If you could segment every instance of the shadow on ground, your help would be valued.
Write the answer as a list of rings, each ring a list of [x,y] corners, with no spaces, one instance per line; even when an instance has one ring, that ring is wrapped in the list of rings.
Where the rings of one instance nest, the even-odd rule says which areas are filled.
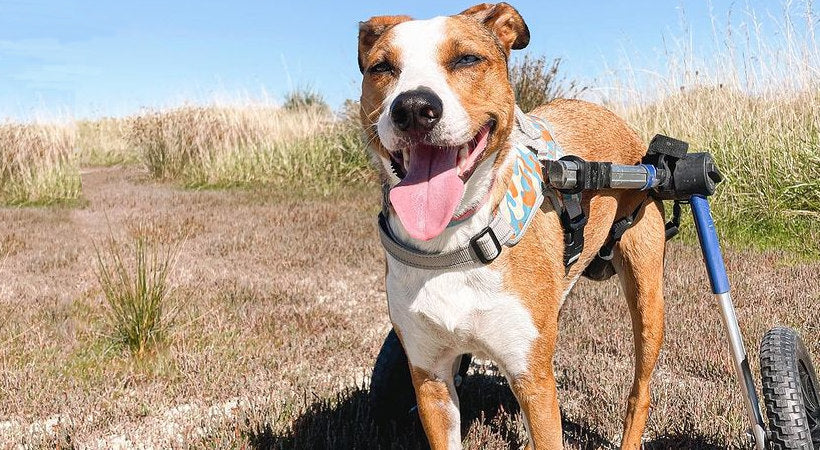
[[[416,418],[399,423],[391,422],[386,426],[378,426],[371,414],[368,390],[361,388],[353,388],[337,394],[336,398],[328,400],[318,400],[309,406],[287,433],[275,433],[269,428],[258,430],[248,437],[253,448],[264,449],[428,449],[421,425]],[[501,448],[523,448],[524,440],[511,418],[520,411],[516,400],[502,376],[475,374],[467,377],[460,393],[463,437],[471,427],[478,425],[483,429],[478,434],[478,448],[485,448],[484,436],[491,435],[495,437],[489,441],[500,441]],[[579,449],[614,449],[619,447],[587,426],[562,417],[562,423],[565,442],[568,448]],[[719,449],[723,447],[712,444],[703,438],[680,435],[672,435],[658,438],[644,444],[644,449]]]

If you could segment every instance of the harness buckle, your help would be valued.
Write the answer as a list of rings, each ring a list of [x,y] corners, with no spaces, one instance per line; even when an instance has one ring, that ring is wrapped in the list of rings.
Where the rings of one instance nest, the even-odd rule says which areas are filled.
[[[587,223],[588,219],[581,206],[579,195],[568,195],[564,194],[563,210],[559,216],[564,232],[565,247],[564,252],[564,264],[567,268],[577,261],[584,248],[584,228]]]
[[[587,223],[588,219],[586,215],[582,212],[578,215],[572,217],[566,209],[562,214],[563,217],[561,217],[562,222],[566,224],[566,228],[571,231],[582,230]]]
[[[584,237],[583,233],[584,231],[582,227],[565,232],[564,266],[568,267],[578,260],[584,248]]]
[[[502,247],[492,228],[490,226],[486,227],[479,233],[469,240],[469,246],[473,251],[478,259],[484,264],[488,264],[497,258],[501,253]],[[495,253],[491,255],[487,252],[485,246],[490,243],[492,243],[494,247]],[[489,241],[485,240],[485,236],[489,236]]]

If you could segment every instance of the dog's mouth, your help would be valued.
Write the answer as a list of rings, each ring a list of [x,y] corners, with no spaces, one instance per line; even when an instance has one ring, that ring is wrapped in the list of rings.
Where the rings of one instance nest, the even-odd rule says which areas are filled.
[[[455,146],[436,146],[423,143],[415,143],[398,150],[389,152],[391,167],[394,173],[400,180],[405,178],[408,172],[411,160],[413,155],[413,151],[421,147],[425,147],[433,151],[446,152],[457,151],[457,157],[456,164],[458,168],[458,175],[461,180],[466,182],[472,174],[486,147],[487,141],[494,130],[496,125],[495,120],[490,120],[480,128],[476,135],[469,141],[463,144]]]
[[[495,127],[495,121],[491,120],[480,128],[474,137],[466,143],[455,146],[436,146],[423,143],[414,143],[398,151],[391,152],[391,163],[396,174],[401,180],[389,193],[391,203],[399,218],[410,236],[416,239],[429,240],[439,235],[448,225],[463,196],[466,182],[472,174],[485,151],[491,134]]]

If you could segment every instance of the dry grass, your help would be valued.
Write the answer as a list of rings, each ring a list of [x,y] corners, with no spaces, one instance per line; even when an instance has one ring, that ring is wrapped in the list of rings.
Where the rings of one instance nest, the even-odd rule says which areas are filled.
[[[141,164],[157,180],[171,180],[188,188],[220,188],[237,186],[288,185],[327,194],[340,185],[370,181],[375,178],[369,166],[359,127],[352,119],[336,117],[313,93],[300,91],[291,95],[289,107],[283,108],[251,104],[243,106],[192,106],[160,111],[151,111],[130,117],[79,121],[70,126],[0,124],[0,204],[26,205],[54,203],[81,197],[78,167],[98,167]]]
[[[808,91],[787,95],[748,95],[727,87],[710,89],[702,88],[669,96],[662,101],[645,107],[634,107],[626,113],[634,126],[645,136],[661,133],[687,140],[695,150],[712,152],[726,178],[716,196],[715,211],[719,225],[737,241],[751,242],[774,248],[789,248],[805,254],[820,254],[820,162],[820,91]]]
[[[72,156],[75,145],[75,127],[66,125],[46,124],[20,124],[6,123],[0,125],[0,204],[11,205],[25,205],[48,204],[79,199],[81,187],[78,167]]]
[[[331,197],[297,195],[280,190],[187,191],[149,183],[137,169],[105,169],[83,176],[88,205],[85,209],[0,209],[0,241],[6,254],[0,287],[0,418],[0,447],[15,441],[38,448],[70,443],[79,447],[106,448],[125,441],[160,447],[176,446],[287,448],[370,448],[373,442],[396,442],[395,448],[418,448],[423,435],[413,427],[381,432],[374,427],[366,400],[367,375],[389,326],[383,288],[383,256],[372,221],[380,203],[377,189],[344,188]],[[647,435],[651,448],[742,448],[744,424],[739,394],[717,311],[695,247],[672,245],[666,270],[667,338],[654,381],[654,406]],[[568,448],[600,448],[617,441],[632,370],[632,348],[629,315],[616,283],[582,283],[568,301],[561,317],[556,363]],[[169,281],[175,285],[180,310],[162,348],[140,360],[108,345],[107,305],[95,276],[93,242],[112,236],[121,242],[131,240],[148,223],[153,240],[174,247],[188,235]],[[764,329],[776,323],[793,325],[802,331],[810,352],[820,356],[820,318],[813,309],[820,299],[819,262],[792,262],[778,253],[726,252],[742,327],[752,356]],[[502,449],[523,441],[523,427],[512,395],[491,366],[475,366],[463,397],[465,448]]]
[[[91,165],[126,164],[124,168],[90,170],[82,177],[86,208],[0,208],[0,368],[0,446],[43,448],[130,446],[240,448],[422,448],[423,435],[415,424],[380,431],[374,425],[367,402],[368,373],[389,326],[383,288],[383,257],[373,222],[381,198],[370,177],[358,129],[318,108],[275,109],[264,107],[233,108],[212,106],[159,111],[125,119],[77,124],[79,128],[5,125],[0,128],[3,203],[46,203],[79,196],[78,160]],[[609,102],[647,138],[656,131],[671,134],[715,153],[728,177],[714,203],[721,233],[734,235],[736,242],[766,243],[817,255],[818,109],[817,56],[794,36],[783,59],[747,72],[734,64],[709,63],[730,68],[726,73],[704,71],[682,62],[652,82],[623,83]],[[665,285],[668,332],[653,383],[653,405],[646,435],[646,448],[744,448],[746,423],[719,316],[696,248],[676,241],[668,250]],[[561,315],[556,367],[567,448],[613,448],[617,444],[632,372],[632,342],[628,310],[614,281],[598,284],[582,281],[567,301]],[[174,328],[167,330],[165,344],[141,358],[110,344],[109,307],[96,277],[94,243],[111,238],[124,243],[146,233],[155,242],[175,248],[187,237],[170,278],[179,304]],[[725,252],[738,314],[755,373],[758,338],[773,324],[792,325],[802,332],[809,351],[820,360],[820,285],[817,258],[800,259],[781,251],[729,250]],[[522,444],[525,430],[510,390],[490,364],[473,365],[462,395],[464,447],[502,449]],[[182,190],[178,187],[246,186],[246,190]],[[769,90],[788,72],[788,84]],[[72,156],[76,132],[81,150]],[[149,172],[128,165],[139,160]]]
[[[625,64],[628,69],[612,73],[607,82],[614,88],[602,97],[605,102],[628,120],[647,141],[657,132],[689,141],[693,151],[711,151],[727,179],[718,191],[715,213],[720,227],[733,241],[768,248],[788,248],[807,255],[820,255],[820,154],[820,52],[815,35],[819,22],[810,1],[803,3],[784,2],[777,33],[756,22],[754,11],[746,11],[746,24],[728,23],[724,28],[715,30],[714,44],[723,50],[704,58],[692,49],[699,37],[684,35],[668,49],[663,70],[651,73]]]
[[[75,155],[82,167],[103,167],[132,164],[139,161],[139,155],[131,147],[127,139],[127,133],[129,126],[129,118],[104,118],[95,120],[80,120],[76,122],[77,130],[77,151]]]
[[[317,183],[325,191],[335,184],[360,181],[367,177],[367,162],[358,128],[350,123],[336,120],[326,108],[305,106],[291,109],[260,107],[229,108],[225,107],[190,107],[161,112],[148,113],[131,119],[127,140],[137,152],[153,177],[160,179],[175,179],[190,187],[217,187],[271,184],[294,184],[304,186]]]

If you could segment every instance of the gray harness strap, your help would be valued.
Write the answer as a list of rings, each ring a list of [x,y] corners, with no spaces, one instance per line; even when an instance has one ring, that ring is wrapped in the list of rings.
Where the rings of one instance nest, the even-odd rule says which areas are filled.
[[[503,245],[507,243],[513,234],[513,230],[504,218],[500,215],[496,215],[490,225],[471,239],[467,245],[448,252],[436,253],[428,253],[419,251],[403,245],[394,238],[383,214],[379,214],[379,232],[382,245],[388,254],[402,263],[415,268],[438,270],[451,269],[478,264],[486,264],[492,261],[500,255]]]

